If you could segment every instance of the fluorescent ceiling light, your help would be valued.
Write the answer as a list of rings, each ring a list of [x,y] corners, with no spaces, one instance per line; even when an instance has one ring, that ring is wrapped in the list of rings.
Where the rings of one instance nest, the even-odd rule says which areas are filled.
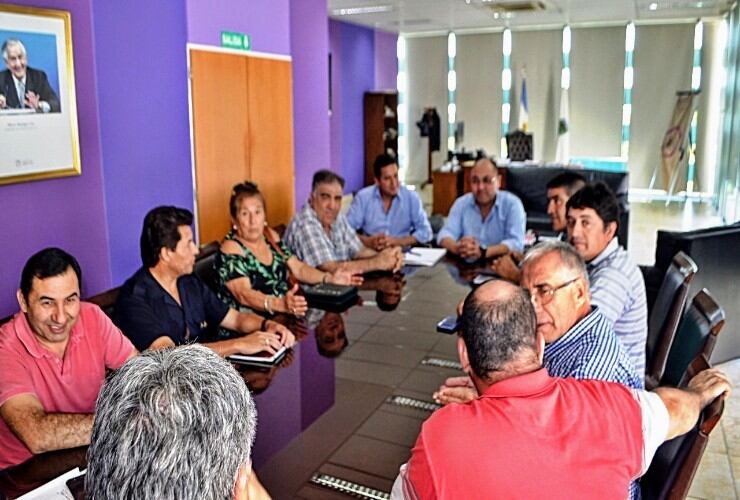
[[[657,10],[658,6],[659,5],[655,2],[652,3],[648,5],[650,6],[648,7],[650,11],[654,11]]]
[[[347,16],[352,15],[371,14],[380,13],[392,11],[393,7],[390,5],[377,5],[375,6],[356,7],[350,8],[345,8],[335,9],[331,11],[332,15],[337,16]]]

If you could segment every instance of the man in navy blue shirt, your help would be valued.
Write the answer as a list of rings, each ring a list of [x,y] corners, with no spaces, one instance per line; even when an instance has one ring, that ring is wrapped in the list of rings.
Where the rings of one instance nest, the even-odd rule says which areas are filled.
[[[193,240],[192,224],[193,216],[188,210],[170,206],[152,209],[145,218],[140,242],[143,265],[122,287],[115,307],[114,321],[139,350],[165,348],[200,341],[222,356],[263,352],[275,353],[282,345],[290,347],[294,342],[294,335],[282,325],[252,313],[238,312],[220,301],[213,291],[192,273],[198,249]],[[244,334],[233,339],[208,342],[208,332],[213,332],[219,326]]]

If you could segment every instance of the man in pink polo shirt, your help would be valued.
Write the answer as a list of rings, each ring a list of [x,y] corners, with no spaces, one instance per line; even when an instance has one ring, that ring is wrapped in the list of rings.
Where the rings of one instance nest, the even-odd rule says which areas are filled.
[[[57,248],[47,248],[33,255],[24,266],[17,296],[21,311],[0,328],[0,453],[0,470],[18,464],[38,453],[87,445],[90,441],[96,399],[103,383],[107,369],[115,370],[138,352],[97,306],[80,301],[81,269],[74,257]]]
[[[467,404],[450,404],[437,411],[424,423],[408,463],[403,465],[392,491],[392,499],[525,498],[578,498],[625,499],[630,482],[646,471],[656,449],[663,441],[687,432],[694,426],[701,410],[719,395],[730,392],[730,384],[726,376],[717,370],[705,370],[691,380],[686,390],[659,388],[654,393],[631,389],[611,382],[550,377],[542,365],[544,346],[542,334],[536,332],[536,318],[528,292],[503,280],[484,284],[467,297],[463,308],[461,336],[458,340],[458,352],[463,369],[470,375],[480,396]]]

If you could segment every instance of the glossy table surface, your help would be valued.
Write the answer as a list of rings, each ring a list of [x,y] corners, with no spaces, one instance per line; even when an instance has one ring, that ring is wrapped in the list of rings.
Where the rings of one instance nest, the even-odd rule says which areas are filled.
[[[468,283],[479,271],[452,261],[443,261],[431,268],[405,268],[400,275],[368,275],[360,292],[361,303],[342,313],[312,310],[301,320],[285,320],[299,342],[278,365],[268,369],[237,367],[254,395],[258,411],[258,430],[252,456],[255,469],[274,498],[347,498],[342,493],[311,483],[311,478],[322,473],[349,480],[383,493],[389,491],[400,464],[407,459],[421,424],[433,407],[423,407],[424,402],[433,404],[431,394],[447,376],[460,374],[455,347],[456,337],[435,332],[436,323],[443,317],[454,313],[456,305],[470,289]],[[84,467],[85,460],[85,448],[45,454],[15,468],[0,472],[0,493],[13,498],[76,466]],[[409,398],[398,403],[398,396]]]

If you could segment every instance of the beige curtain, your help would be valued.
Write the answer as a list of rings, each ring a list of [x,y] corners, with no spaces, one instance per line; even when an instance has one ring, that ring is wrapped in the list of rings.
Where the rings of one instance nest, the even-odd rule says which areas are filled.
[[[629,167],[631,187],[647,188],[654,169],[660,166],[663,137],[670,123],[676,100],[676,91],[691,89],[694,23],[685,24],[654,26],[637,26],[634,57],[634,77],[630,139]],[[675,190],[679,191],[685,189],[685,175],[679,177]]]
[[[570,55],[571,83],[569,95],[570,99],[570,156],[611,157],[620,155],[623,90],[623,78],[625,51],[625,26],[614,27],[580,28],[571,30],[571,51]]]
[[[529,31],[512,31],[512,45],[511,66],[512,70],[511,115],[512,130],[518,122],[518,111],[521,86],[521,70],[526,67],[526,77],[528,100],[529,132],[533,134],[535,161],[554,161],[556,151],[560,96],[560,78],[562,63],[562,30]]]
[[[409,162],[405,181],[409,183],[421,183],[427,179],[427,158],[428,138],[420,136],[416,123],[421,117],[425,107],[435,107],[440,117],[441,135],[440,151],[433,153],[433,169],[446,162],[447,154],[447,36],[443,37],[413,38],[406,38],[407,56],[408,88],[408,126]]]
[[[466,35],[457,36],[457,54],[456,58],[457,88],[456,100],[457,106],[457,122],[463,121],[465,134],[462,145],[469,150],[484,148],[489,155],[500,156],[502,90],[501,89],[501,72],[503,68],[502,41],[502,33]]]

